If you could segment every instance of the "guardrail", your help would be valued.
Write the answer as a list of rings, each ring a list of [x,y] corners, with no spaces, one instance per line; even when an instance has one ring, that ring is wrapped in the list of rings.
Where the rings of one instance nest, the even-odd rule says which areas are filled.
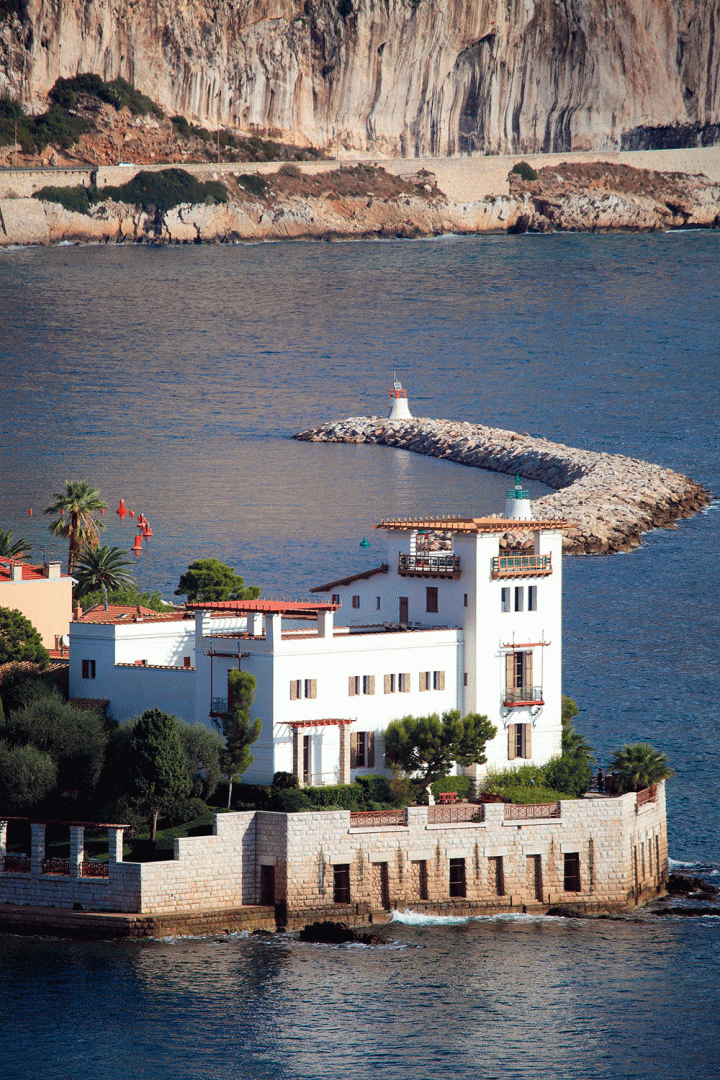
[[[70,876],[70,865],[69,860],[50,858],[43,858],[41,869],[42,874],[48,874]]]
[[[398,573],[408,575],[433,576],[460,576],[460,558],[454,555],[432,554],[427,553],[414,555],[400,554],[398,562]]]
[[[356,828],[399,826],[405,826],[407,822],[406,810],[402,809],[397,810],[356,812],[350,812],[350,828]]]
[[[530,704],[544,704],[542,687],[538,686],[524,686],[520,687],[506,688],[503,694],[503,704],[507,706]]]
[[[506,821],[519,820],[531,820],[541,818],[560,818],[560,802],[555,803],[537,804],[505,804],[504,811],[504,817]]]
[[[81,876],[87,878],[100,878],[107,879],[109,876],[109,866],[105,863],[97,861],[83,861],[81,864]]]
[[[5,855],[3,858],[3,871],[17,873],[30,873],[32,866],[30,857],[22,855]]]
[[[492,557],[492,575],[493,579],[504,577],[523,576],[545,576],[552,573],[552,563],[551,554],[534,555],[517,553]]]
[[[428,807],[428,824],[452,824],[468,822],[482,822],[485,818],[484,805],[462,803],[455,805],[438,805]]]
[[[636,801],[636,809],[649,802],[655,802],[657,799],[657,785],[653,785],[650,787],[637,792]]]

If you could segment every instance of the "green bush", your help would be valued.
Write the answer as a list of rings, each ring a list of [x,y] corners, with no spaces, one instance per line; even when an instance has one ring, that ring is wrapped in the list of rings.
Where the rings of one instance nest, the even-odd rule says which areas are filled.
[[[511,173],[519,175],[522,180],[528,182],[533,181],[538,179],[538,173],[526,162],[522,161],[515,164],[511,170]]]
[[[189,797],[178,800],[173,806],[168,816],[173,825],[182,825],[200,818],[207,814],[209,809],[207,805],[202,799],[195,797]]]
[[[238,185],[249,194],[258,197],[262,197],[269,188],[269,182],[264,176],[257,174],[240,174],[237,178]]]
[[[280,175],[291,178],[296,179],[302,178],[303,174],[297,165],[287,162],[278,170]]]
[[[355,783],[362,789],[365,801],[365,805],[369,808],[373,804],[387,804],[394,803],[393,793],[391,789],[391,782],[385,777],[381,775],[363,775],[357,777]]]
[[[359,810],[365,808],[365,796],[362,787],[356,783],[341,785],[332,785],[321,787],[311,787],[303,789],[310,800],[312,806],[321,809],[331,808],[336,809]]]
[[[313,810],[313,805],[305,790],[297,788],[278,791],[273,798],[271,805],[271,809],[284,813],[293,813]]]
[[[462,801],[467,800],[471,787],[471,780],[469,777],[460,775],[448,775],[437,780],[431,784],[431,791],[435,797],[441,792],[449,792],[456,791]]]
[[[66,210],[87,215],[90,213],[90,201],[87,190],[84,186],[70,187],[47,186],[34,193],[32,197],[42,201],[53,202],[62,205]]]
[[[576,797],[582,796],[588,789],[590,783],[592,772],[589,762],[583,757],[564,754],[551,760],[545,767],[545,778],[548,785]]]
[[[282,771],[277,771],[273,776],[271,787],[273,791],[287,790],[299,788],[299,781],[297,776],[293,773]]]
[[[511,767],[505,770],[499,771],[490,770],[482,790],[495,794],[504,795],[512,789],[519,788],[530,788],[534,786],[546,786],[545,766],[533,765],[522,765],[515,768]]]
[[[147,212],[157,211],[163,213],[180,204],[200,204],[208,200],[217,203],[224,203],[228,201],[227,189],[218,181],[203,183],[184,170],[177,168],[172,168],[154,172],[142,169],[127,183],[118,187],[108,187],[91,193],[92,202],[103,202],[109,199],[140,207]]]
[[[520,786],[507,788],[502,794],[504,800],[516,804],[527,804],[554,803],[564,799],[573,798],[566,793],[562,793],[549,787],[536,785],[525,787]]]
[[[124,79],[118,78],[108,83],[95,73],[81,73],[74,77],[58,79],[50,92],[50,98],[58,105],[68,110],[75,106],[77,93],[84,93],[95,97],[111,105],[117,110],[125,106],[135,115],[146,115],[153,114],[159,117],[163,116],[162,110],[149,98],[138,91]]]

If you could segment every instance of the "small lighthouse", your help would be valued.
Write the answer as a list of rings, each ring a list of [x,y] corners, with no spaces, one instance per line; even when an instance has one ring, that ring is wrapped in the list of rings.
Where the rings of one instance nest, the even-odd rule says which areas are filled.
[[[407,391],[403,389],[400,380],[394,379],[393,387],[388,393],[391,402],[390,411],[388,417],[389,420],[409,420],[413,418],[409,410],[407,399]]]
[[[532,516],[531,503],[529,497],[529,491],[522,486],[519,473],[517,473],[514,488],[506,489],[505,514],[506,519],[527,520],[531,520]]]

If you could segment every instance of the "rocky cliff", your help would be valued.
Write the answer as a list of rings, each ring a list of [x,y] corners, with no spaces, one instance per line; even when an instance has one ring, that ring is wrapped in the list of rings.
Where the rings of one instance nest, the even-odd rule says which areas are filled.
[[[181,0],[144,0],[0,0],[0,88],[36,112],[45,108],[46,95],[56,78],[90,70],[110,79],[121,75],[171,114],[179,113],[207,125],[219,124],[337,151],[408,157],[485,151],[514,152],[706,143],[720,140],[720,0]]]

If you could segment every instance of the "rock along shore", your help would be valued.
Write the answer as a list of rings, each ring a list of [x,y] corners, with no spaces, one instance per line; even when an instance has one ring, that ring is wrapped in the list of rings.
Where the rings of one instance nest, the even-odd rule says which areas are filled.
[[[575,525],[564,534],[564,550],[572,554],[604,554],[630,550],[640,545],[643,533],[658,527],[672,527],[678,519],[690,516],[708,504],[712,496],[700,484],[677,472],[658,465],[620,455],[611,455],[574,448],[528,435],[473,423],[417,418],[405,422],[373,417],[353,417],[298,433],[295,439],[317,442],[368,443],[389,446],[456,462],[461,464],[536,480],[557,490],[533,502],[533,515],[539,519],[564,519]]]

